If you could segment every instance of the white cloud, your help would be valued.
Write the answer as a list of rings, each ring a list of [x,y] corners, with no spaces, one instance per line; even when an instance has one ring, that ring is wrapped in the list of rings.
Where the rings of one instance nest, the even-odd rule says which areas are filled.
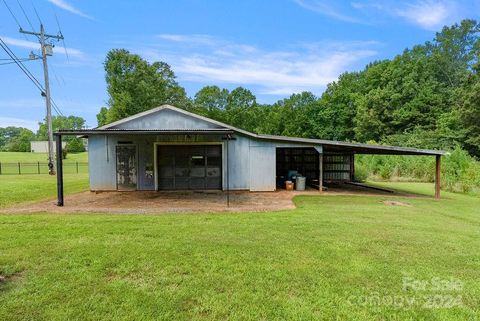
[[[297,4],[306,9],[331,17],[338,20],[349,22],[357,23],[361,23],[363,22],[359,19],[350,15],[344,14],[340,8],[334,4],[337,2],[333,2],[322,0],[292,0]]]
[[[4,36],[0,36],[1,39],[8,45],[25,48],[29,49],[36,50],[40,48],[40,44],[36,42],[25,40],[8,37]],[[66,48],[69,56],[79,57],[83,57],[84,56],[83,52],[77,49],[71,48]],[[56,53],[65,54],[65,50],[59,48],[56,50],[54,49]]]
[[[84,13],[70,4],[63,0],[48,0],[49,2],[58,7],[62,9],[70,12],[79,16],[89,19],[93,20],[93,17]]]
[[[398,16],[403,17],[409,21],[425,29],[432,30],[437,30],[453,20],[457,10],[456,4],[451,2],[443,1],[418,1],[414,3],[405,4],[404,8],[400,8],[395,11]]]
[[[392,19],[401,19],[427,30],[439,30],[445,25],[451,24],[458,21],[468,15],[470,10],[475,12],[476,6],[470,1],[436,0],[406,0],[401,1],[387,0],[383,1],[375,0],[369,0],[360,2],[354,1],[346,5],[338,1],[324,0],[292,0],[297,4],[304,8],[335,19],[346,22],[370,24],[377,24],[385,21],[385,17]]]
[[[197,44],[212,45],[216,43],[216,41],[212,36],[203,34],[184,35],[174,34],[160,34],[156,36],[158,37],[158,38],[170,41],[182,43]]]
[[[0,117],[0,127],[6,127],[10,126],[21,127],[27,128],[35,132],[38,128],[38,121],[32,120],[28,120],[16,118],[8,117]]]
[[[256,86],[261,94],[283,95],[307,90],[318,94],[322,92],[327,84],[337,79],[340,74],[350,69],[357,64],[363,67],[364,59],[369,58],[377,54],[373,47],[379,43],[370,41],[334,42],[327,41],[316,43],[298,43],[288,47],[284,50],[267,50],[254,46],[236,43],[209,36],[209,44],[199,43],[192,47],[192,41],[183,46],[178,43],[178,39],[186,40],[190,37],[181,35],[177,37],[162,38],[164,42],[141,50],[140,54],[151,60],[161,60],[170,63],[181,81],[187,80],[204,84],[208,83],[240,85],[245,86]]]

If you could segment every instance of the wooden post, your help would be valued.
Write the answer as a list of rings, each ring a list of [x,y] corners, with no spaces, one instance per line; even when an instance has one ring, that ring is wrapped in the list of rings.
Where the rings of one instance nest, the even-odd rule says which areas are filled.
[[[2,173],[2,164],[0,161],[0,176]]]
[[[319,155],[319,192],[322,193],[323,191],[323,155],[321,152]]]
[[[355,160],[354,156],[356,156],[352,153],[350,156],[350,181],[355,181]]]
[[[440,189],[441,181],[440,183],[441,169],[441,157],[440,155],[436,155],[436,164],[435,183],[435,199],[440,199]]]
[[[79,172],[79,168],[78,161],[76,161],[76,171],[77,175]]]
[[[63,159],[62,148],[62,140],[61,135],[57,135],[56,138],[56,149],[57,171],[57,206],[63,206],[64,204],[63,178],[63,164],[62,157]]]
[[[40,163],[38,160],[37,165],[37,173],[40,174],[41,173],[40,170]]]
[[[20,176],[21,172],[21,165],[19,161],[18,163],[18,173]]]

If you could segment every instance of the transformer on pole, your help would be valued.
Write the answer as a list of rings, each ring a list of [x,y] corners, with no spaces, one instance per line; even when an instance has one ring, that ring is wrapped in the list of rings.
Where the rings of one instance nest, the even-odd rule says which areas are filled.
[[[53,52],[53,45],[46,42],[49,39],[55,39],[58,41],[65,39],[62,34],[54,35],[50,35],[45,33],[44,28],[42,23],[40,26],[40,32],[26,31],[20,28],[19,32],[22,33],[37,36],[39,39],[41,47],[42,59],[43,64],[45,85],[44,86],[45,90],[41,95],[45,97],[46,105],[46,117],[48,132],[48,159],[49,175],[55,175],[54,161],[53,132],[50,91],[49,82],[48,68],[47,61],[47,56],[52,56]],[[57,157],[62,157],[62,155],[57,155]]]

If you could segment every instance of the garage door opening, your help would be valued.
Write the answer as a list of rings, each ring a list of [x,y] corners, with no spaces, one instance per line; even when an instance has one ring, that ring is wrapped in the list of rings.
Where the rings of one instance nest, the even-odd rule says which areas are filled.
[[[197,190],[222,189],[222,145],[157,145],[157,164],[158,190]]]

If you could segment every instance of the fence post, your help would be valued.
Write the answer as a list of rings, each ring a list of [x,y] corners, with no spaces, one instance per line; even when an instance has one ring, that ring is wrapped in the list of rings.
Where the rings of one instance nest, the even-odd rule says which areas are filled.
[[[0,161],[0,176],[2,173],[2,164]]]
[[[78,161],[76,161],[76,172],[78,175],[79,172]]]
[[[18,163],[18,172],[19,176],[21,173],[21,166],[19,161]]]
[[[37,165],[38,174],[40,174],[40,163],[38,160]]]

